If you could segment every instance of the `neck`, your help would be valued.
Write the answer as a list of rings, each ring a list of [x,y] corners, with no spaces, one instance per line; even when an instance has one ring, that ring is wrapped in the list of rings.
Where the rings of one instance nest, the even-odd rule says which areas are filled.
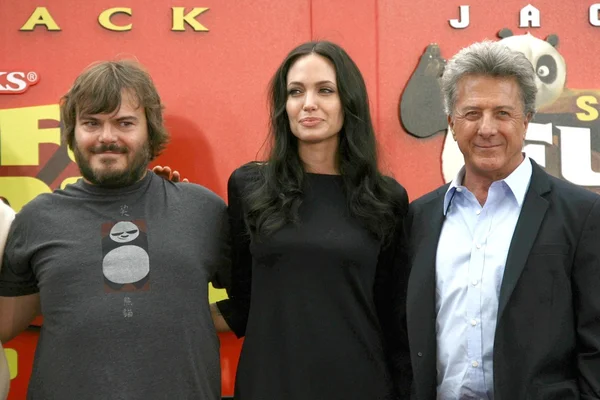
[[[115,189],[119,189],[127,187],[133,185],[138,182],[144,179],[147,174],[147,167],[145,167],[139,179],[131,182],[127,181],[128,182],[122,182],[113,183],[115,182],[101,183],[96,183],[89,181],[86,177],[82,176],[84,182],[90,185],[100,188]]]
[[[462,184],[464,186],[476,197],[479,203],[483,206],[487,199],[489,189],[492,183],[506,178],[524,161],[524,155],[515,167],[505,172],[483,173],[467,166],[465,166],[465,173]]]
[[[467,172],[465,172],[465,176],[463,180],[463,184],[477,199],[482,207],[486,202],[489,188],[494,181],[494,180],[481,177],[474,176]]]
[[[315,143],[307,143],[299,142],[298,147],[299,156],[304,166],[305,172],[324,174],[330,174],[335,175],[339,174],[338,146],[339,140],[336,135],[335,140],[326,141]]]

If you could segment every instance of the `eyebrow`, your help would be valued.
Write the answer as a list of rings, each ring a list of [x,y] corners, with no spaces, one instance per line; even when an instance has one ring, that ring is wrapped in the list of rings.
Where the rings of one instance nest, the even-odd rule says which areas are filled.
[[[119,122],[126,121],[133,121],[137,122],[138,120],[138,118],[134,116],[124,116],[117,118],[118,123]]]
[[[138,118],[132,115],[125,115],[127,116],[123,116],[116,119],[118,122],[127,121],[133,121],[137,122]],[[78,116],[79,120],[98,121],[99,119],[91,115],[82,115]]]
[[[501,106],[494,107],[493,110],[495,111],[503,109],[514,110],[518,108],[508,105],[499,105]],[[462,108],[463,111],[468,110],[480,110],[483,108],[481,107],[468,105]]]
[[[335,85],[335,83],[331,81],[327,80],[323,80],[323,81],[316,82],[316,85],[328,84],[332,84]],[[305,85],[301,82],[293,81],[289,83],[288,82],[288,86],[297,85],[301,85],[301,86]]]

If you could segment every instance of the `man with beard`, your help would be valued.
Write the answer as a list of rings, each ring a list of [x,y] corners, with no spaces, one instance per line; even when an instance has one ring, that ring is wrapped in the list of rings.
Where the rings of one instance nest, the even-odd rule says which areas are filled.
[[[38,196],[21,210],[11,226],[0,276],[0,340],[4,342],[21,333],[41,310],[44,317],[27,398],[32,400],[73,399],[220,399],[220,375],[219,346],[208,303],[208,282],[220,287],[229,268],[226,205],[217,195],[198,185],[170,182],[147,170],[148,163],[162,151],[169,138],[163,123],[161,100],[149,75],[136,63],[121,61],[99,63],[84,71],[61,101],[62,138],[73,151],[83,178],[62,190]]]

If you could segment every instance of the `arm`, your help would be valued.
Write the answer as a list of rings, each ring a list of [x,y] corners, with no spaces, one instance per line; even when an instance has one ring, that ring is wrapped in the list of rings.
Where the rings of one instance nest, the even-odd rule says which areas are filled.
[[[223,332],[227,332],[231,331],[231,329],[222,315],[216,303],[212,303],[214,304],[210,304],[211,316],[217,332],[221,333]]]
[[[220,314],[217,318],[216,325],[218,330],[222,319],[238,337],[244,336],[249,312],[250,303],[252,258],[250,251],[250,238],[246,228],[243,203],[243,193],[238,180],[241,170],[233,173],[228,182],[228,213],[230,232],[232,243],[231,255],[232,259],[231,272],[231,283],[228,291],[229,299],[221,301],[216,304]]]
[[[227,211],[224,206],[221,218],[221,232],[219,242],[218,261],[212,280],[213,287],[218,288],[224,288],[229,291],[231,284],[231,241],[228,217]],[[229,332],[231,329],[222,315],[216,303],[210,304],[211,316],[217,332]]]
[[[385,352],[392,379],[396,392],[400,399],[406,399],[410,397],[410,390],[412,382],[412,372],[408,342],[408,335],[406,323],[406,292],[409,274],[410,270],[404,250],[406,236],[404,230],[405,215],[399,215],[396,229],[390,243],[381,253],[378,261],[374,292],[377,311],[381,326]],[[408,207],[408,198],[405,191],[403,191],[401,212],[405,213]]]
[[[578,381],[582,400],[600,398],[600,293],[599,289],[600,281],[600,198],[598,198],[592,208],[587,218],[575,255],[572,274],[573,300],[576,320],[577,338],[578,342],[577,351]]]
[[[39,292],[33,294],[14,297],[0,297],[0,341],[5,344],[25,330],[40,312],[40,303]]]
[[[4,350],[0,344],[0,400],[5,400],[8,394],[10,386],[10,373],[6,358],[4,352]]]

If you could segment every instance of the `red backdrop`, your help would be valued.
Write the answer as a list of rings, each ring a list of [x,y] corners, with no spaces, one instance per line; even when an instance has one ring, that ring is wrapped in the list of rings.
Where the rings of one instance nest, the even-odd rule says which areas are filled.
[[[75,1],[22,0],[0,2],[0,72],[33,71],[39,75],[39,82],[21,94],[0,94],[0,194],[8,197],[17,209],[38,193],[59,187],[65,178],[77,176],[77,168],[72,164],[55,172],[50,183],[36,178],[58,148],[58,124],[57,103],[79,73],[93,61],[135,56],[150,71],[165,103],[167,125],[172,135],[172,143],[155,164],[174,166],[192,181],[206,186],[225,198],[226,179],[236,167],[256,157],[266,135],[267,121],[266,87],[271,76],[288,51],[299,43],[313,39],[327,39],[341,44],[358,64],[366,79],[381,151],[383,168],[394,175],[406,188],[413,199],[442,184],[440,156],[443,135],[418,140],[404,132],[398,117],[398,104],[403,90],[426,46],[433,42],[438,43],[445,59],[470,42],[486,38],[495,39],[500,28],[509,28],[516,34],[530,32],[541,39],[554,32],[560,37],[559,50],[567,62],[567,87],[585,89],[600,88],[599,60],[594,50],[600,30],[589,23],[588,9],[595,2],[576,0],[538,0],[534,4],[541,12],[541,28],[519,28],[519,14],[528,1],[502,0],[403,2],[395,0],[246,0],[228,1],[206,0],[153,1],[127,0],[117,5],[131,8],[131,15],[115,15],[111,20],[116,24],[132,23],[131,31],[115,32],[102,28],[97,19],[101,12],[115,6],[114,1],[98,0],[91,2]],[[18,352],[18,373],[9,399],[23,399],[37,334],[28,332],[6,345]],[[222,338],[224,396],[232,393],[234,374],[240,342],[228,334]],[[205,7],[209,9],[195,18],[210,31],[197,33],[188,25],[183,32],[172,32],[172,7]],[[19,31],[37,7],[45,7],[61,31],[48,31],[43,25],[29,31]],[[459,5],[470,4],[470,25],[464,29],[453,29],[447,21],[458,17]],[[213,299],[223,295],[212,291]]]

